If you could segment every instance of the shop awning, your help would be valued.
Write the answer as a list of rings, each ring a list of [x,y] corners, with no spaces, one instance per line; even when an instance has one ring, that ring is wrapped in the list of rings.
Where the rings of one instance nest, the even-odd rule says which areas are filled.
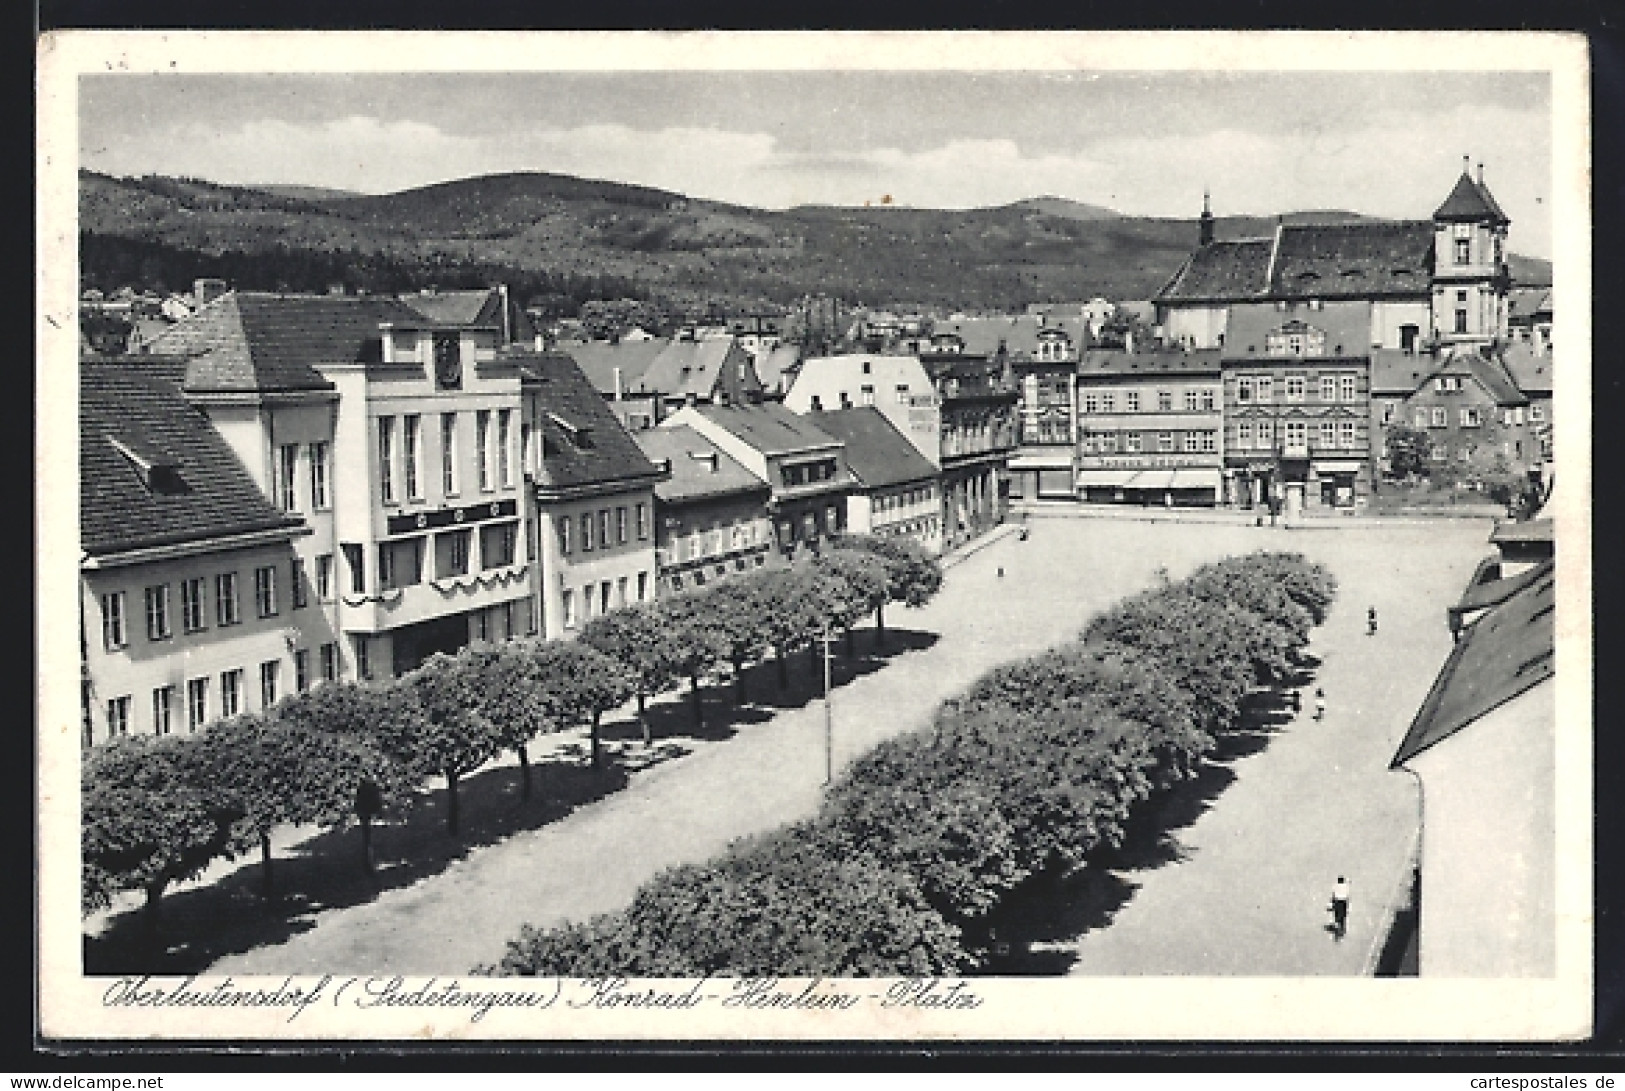
[[[1133,489],[1152,490],[1165,490],[1173,487],[1176,471],[1172,469],[1150,469],[1139,472],[1125,487]]]
[[[1079,487],[1120,488],[1143,471],[1134,469],[1087,469],[1078,471],[1076,481]]]
[[[1182,489],[1201,488],[1218,490],[1221,486],[1220,470],[1204,468],[1180,468],[1174,471],[1173,487]]]
[[[1363,463],[1357,460],[1317,460],[1312,463],[1312,467],[1318,474],[1339,473],[1358,473]]]

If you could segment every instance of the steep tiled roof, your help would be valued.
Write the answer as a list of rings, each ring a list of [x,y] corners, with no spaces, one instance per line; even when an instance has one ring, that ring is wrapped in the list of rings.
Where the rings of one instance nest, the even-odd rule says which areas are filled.
[[[731,337],[709,337],[692,340],[673,340],[656,356],[635,386],[636,390],[659,393],[671,397],[685,397],[690,394],[700,398],[711,397],[726,367],[749,362],[749,358]]]
[[[1475,181],[1465,169],[1448,197],[1434,213],[1434,220],[1449,222],[1473,222],[1487,220],[1503,224],[1510,222],[1485,185]]]
[[[1444,363],[1434,374],[1441,375],[1457,375],[1473,379],[1495,399],[1498,405],[1521,405],[1527,403],[1528,398],[1519,391],[1512,378],[1497,360],[1485,357],[1476,351],[1464,350],[1447,357]]]
[[[1172,350],[1128,352],[1118,349],[1091,349],[1084,353],[1078,365],[1080,379],[1095,376],[1119,376],[1135,374],[1204,374],[1216,376],[1220,373],[1221,355],[1219,350],[1213,349],[1190,351]]]
[[[817,413],[813,418],[821,429],[844,442],[847,465],[865,489],[885,488],[933,478],[938,474],[937,468],[878,410],[870,405]]]
[[[656,478],[658,472],[570,356],[559,353],[510,352],[503,357],[518,362],[523,369],[523,391],[537,400],[537,415],[534,425],[542,435],[542,453],[536,485],[543,490],[565,490]]]
[[[1050,318],[1047,323],[1039,315],[1025,314],[1018,316],[1003,316],[940,321],[934,325],[934,334],[953,333],[963,338],[966,353],[993,356],[1002,345],[1008,355],[1018,358],[1036,355],[1040,332],[1046,329],[1057,329],[1066,334],[1076,352],[1088,343],[1087,323],[1078,318]]]
[[[1508,290],[1508,313],[1509,321],[1531,320],[1542,314],[1551,317],[1553,310],[1551,287],[1516,287]]]
[[[175,368],[113,361],[86,361],[80,365],[80,547],[94,557],[148,547],[194,542],[250,532],[302,528],[303,520],[278,511],[267,501],[243,465],[200,410],[188,404],[174,380]],[[148,480],[139,462],[174,469]]]
[[[623,392],[630,392],[640,382],[652,363],[670,344],[669,340],[657,338],[643,341],[622,341],[614,344],[604,341],[570,342],[560,344],[557,350],[571,356],[601,395],[614,394],[616,384],[615,369],[620,368],[620,384]]]
[[[503,293],[496,288],[424,292],[401,295],[401,301],[420,315],[434,322],[460,326],[484,326],[502,329]],[[534,328],[524,310],[510,297],[508,304],[509,337],[511,341],[526,343],[533,341],[535,336]]]
[[[655,492],[659,501],[668,504],[759,492],[765,501],[770,492],[768,484],[691,427],[683,424],[641,431],[634,437],[638,445],[650,461],[670,460],[670,478],[656,484]]]
[[[1439,361],[1433,356],[1389,348],[1373,348],[1370,353],[1370,387],[1372,395],[1409,396],[1438,369]]]
[[[1217,241],[1196,250],[1156,297],[1157,302],[1231,300],[1261,296],[1268,287],[1268,272],[1273,239],[1256,239]]]
[[[1393,769],[1530,689],[1552,678],[1555,672],[1555,563],[1548,560],[1539,567],[1540,575],[1466,629],[1444,665],[1393,758]]]
[[[1331,225],[1290,225],[1281,227],[1272,266],[1270,294],[1277,297],[1302,298],[1371,297],[1381,295],[1427,295],[1430,289],[1433,225],[1418,220]]]
[[[185,385],[188,392],[294,391],[330,389],[330,385],[316,370],[317,364],[372,363],[382,359],[381,322],[421,322],[422,316],[398,301],[389,298],[309,296],[232,291],[213,300],[157,338],[151,345],[151,352],[194,357]]]
[[[1236,305],[1231,308],[1222,353],[1225,359],[1254,359],[1266,357],[1268,334],[1296,320],[1325,334],[1325,354],[1329,357],[1366,357],[1370,352],[1371,307],[1363,301],[1327,301],[1318,309],[1300,306],[1287,311],[1277,310],[1273,304]]]
[[[1554,359],[1552,355],[1537,355],[1529,345],[1514,343],[1501,349],[1500,361],[1518,388],[1526,394],[1543,394],[1548,395],[1552,393],[1553,369]]]
[[[755,449],[769,455],[798,452],[821,447],[837,446],[839,441],[818,427],[811,418],[795,414],[778,403],[766,402],[759,405],[701,405],[692,407],[698,414],[724,428]]]

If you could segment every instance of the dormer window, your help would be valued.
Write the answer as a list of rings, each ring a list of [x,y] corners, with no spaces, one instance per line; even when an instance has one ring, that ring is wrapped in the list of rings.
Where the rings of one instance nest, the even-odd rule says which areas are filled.
[[[561,429],[572,444],[580,449],[591,449],[593,445],[591,432],[589,428],[577,425],[556,413],[549,412],[548,417]]]
[[[153,495],[182,495],[190,492],[189,486],[183,477],[177,460],[138,440],[127,438],[123,440],[108,435],[107,441],[130,465],[136,472],[144,487]]]

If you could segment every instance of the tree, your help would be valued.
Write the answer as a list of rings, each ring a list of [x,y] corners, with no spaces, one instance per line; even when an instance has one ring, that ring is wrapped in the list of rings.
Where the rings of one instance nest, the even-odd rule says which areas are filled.
[[[1398,424],[1389,426],[1385,439],[1391,477],[1403,479],[1427,476],[1431,456],[1432,444],[1427,432]]]
[[[463,651],[467,669],[471,672],[477,712],[484,718],[500,749],[512,749],[519,759],[521,770],[521,800],[528,801],[533,793],[528,744],[541,730],[558,730],[558,725],[548,723],[541,705],[542,689],[533,652],[520,641],[500,645],[475,645]]]
[[[671,637],[654,603],[637,603],[616,609],[590,620],[579,635],[579,642],[596,649],[620,664],[632,684],[637,701],[637,712],[645,743],[652,743],[652,732],[646,716],[647,699],[669,689],[677,678],[678,665],[675,661]]]
[[[664,653],[673,673],[690,681],[692,705],[696,729],[703,728],[703,710],[700,692],[700,677],[714,667],[730,650],[715,597],[709,590],[700,590],[656,601],[653,612],[663,634]]]
[[[884,537],[869,535],[840,535],[832,543],[836,550],[855,550],[868,553],[879,558],[885,563],[887,572],[887,598],[876,607],[876,642],[884,644],[884,601],[898,602],[912,608],[924,606],[940,589],[943,577],[940,562],[915,540],[904,537]]]
[[[848,657],[853,656],[852,627],[858,619],[883,607],[889,591],[889,570],[884,561],[873,553],[851,549],[843,550],[835,549],[815,559],[813,568],[820,576],[833,577],[835,583],[828,599],[829,623],[845,631]]]
[[[458,835],[460,814],[459,779],[483,765],[501,749],[500,739],[479,709],[479,678],[468,657],[437,653],[402,680],[412,688],[423,710],[426,729],[418,743],[426,763],[447,779],[447,831],[453,836]]]
[[[825,588],[805,565],[777,570],[762,584],[760,600],[764,642],[774,650],[780,690],[788,686],[787,655],[821,632],[824,616],[820,608],[820,597]]]
[[[171,883],[191,878],[230,849],[233,824],[243,816],[231,803],[212,791],[191,739],[141,736],[117,739],[85,753],[81,775],[82,906],[88,911],[108,906],[113,893],[126,889],[140,889],[146,894],[145,919],[150,930],[157,931],[161,895]]]
[[[713,586],[707,602],[714,615],[714,624],[721,643],[723,657],[731,664],[736,701],[743,703],[746,699],[744,670],[747,663],[759,657],[767,645],[768,634],[763,620],[766,598],[766,584],[776,576],[774,572],[762,570],[732,577]]]
[[[545,641],[527,645],[538,683],[538,705],[542,716],[559,731],[582,724],[590,724],[591,765],[595,770],[601,767],[599,728],[602,715],[622,705],[632,693],[633,685],[624,668],[615,660],[592,646],[579,642]]]

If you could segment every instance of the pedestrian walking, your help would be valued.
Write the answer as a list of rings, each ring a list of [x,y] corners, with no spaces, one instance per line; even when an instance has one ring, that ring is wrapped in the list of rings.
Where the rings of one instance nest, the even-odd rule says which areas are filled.
[[[997,576],[1002,579],[1004,575],[1004,568],[1000,565],[997,570]]]
[[[1301,696],[1300,691],[1296,689],[1292,689],[1289,693],[1288,702],[1295,716],[1301,713]]]
[[[1318,721],[1322,720],[1325,712],[1326,702],[1324,693],[1322,689],[1317,687],[1315,694],[1315,709],[1314,718]]]
[[[1377,631],[1377,614],[1374,606],[1370,606],[1367,612],[1368,635],[1374,635]]]
[[[1332,917],[1332,929],[1336,938],[1341,939],[1346,934],[1348,909],[1350,898],[1350,885],[1345,876],[1339,875],[1332,891],[1330,906]]]

